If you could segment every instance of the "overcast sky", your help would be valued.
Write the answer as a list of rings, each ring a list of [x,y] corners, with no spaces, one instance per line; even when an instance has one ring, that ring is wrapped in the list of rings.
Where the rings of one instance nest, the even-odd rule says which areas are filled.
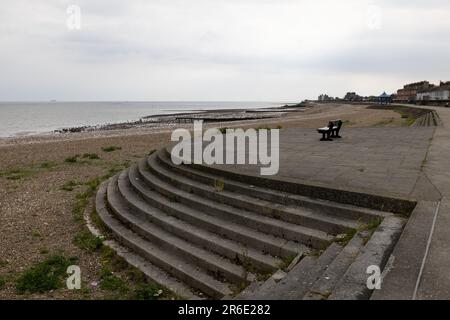
[[[316,98],[321,92],[340,97],[350,90],[366,95],[393,92],[407,82],[425,80],[436,82],[450,79],[450,0],[239,0],[81,0],[75,1],[41,0],[0,0],[0,101],[21,100],[212,100],[295,101],[306,98]],[[77,5],[81,10],[81,29],[69,30],[67,23],[69,5]]]

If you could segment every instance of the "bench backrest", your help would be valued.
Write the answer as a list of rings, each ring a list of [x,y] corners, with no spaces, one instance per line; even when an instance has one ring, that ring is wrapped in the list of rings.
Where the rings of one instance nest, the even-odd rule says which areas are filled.
[[[337,129],[335,130],[339,131],[341,127],[343,122],[340,120],[336,120],[334,121],[330,121],[330,126],[332,123],[333,127],[337,127]]]
[[[333,121],[330,121],[327,127],[331,130],[333,130],[334,126],[334,125]]]

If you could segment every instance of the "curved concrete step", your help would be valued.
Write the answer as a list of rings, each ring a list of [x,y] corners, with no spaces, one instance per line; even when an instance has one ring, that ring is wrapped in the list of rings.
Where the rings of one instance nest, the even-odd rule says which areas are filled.
[[[166,169],[184,176],[192,180],[214,187],[217,181],[221,181],[225,190],[255,198],[260,199],[287,206],[294,206],[303,210],[327,216],[331,219],[333,217],[345,221],[355,221],[369,222],[380,217],[392,215],[391,213],[378,211],[370,209],[332,202],[325,200],[311,198],[267,188],[263,188],[234,180],[190,166],[184,165],[176,165],[171,161],[169,151],[165,148],[158,152],[158,160]]]
[[[159,209],[152,206],[135,193],[130,190],[122,188],[122,194],[127,191],[126,199],[129,205],[133,207],[135,214],[139,217],[150,222],[155,225],[186,240],[204,248],[212,251],[233,261],[236,261],[243,265],[251,265],[258,271],[265,273],[274,271],[280,267],[283,262],[279,259],[241,243],[228,239],[214,233],[209,232],[203,229],[167,214]],[[147,193],[146,187],[139,177],[135,164],[128,172],[130,187],[133,191],[140,190]]]
[[[140,162],[139,171],[146,183],[159,192],[175,200],[219,218],[225,219],[237,223],[250,226],[256,230],[270,234],[290,240],[297,241],[309,246],[320,249],[326,248],[334,237],[322,231],[304,227],[279,220],[256,214],[256,213],[240,209],[206,199],[194,194],[179,189],[157,177],[154,169],[155,161],[154,155],[148,158],[149,170],[147,171],[144,163]]]
[[[110,194],[107,198],[115,197],[117,201],[115,208],[111,203],[111,208],[123,223],[127,225],[135,232],[162,248],[172,252],[177,255],[207,270],[217,278],[224,279],[239,285],[253,281],[256,277],[252,274],[248,272],[241,266],[231,263],[230,261],[208,251],[191,244],[185,240],[178,237],[150,223],[146,220],[139,218],[133,213],[137,210],[128,199],[133,196],[133,191],[129,188],[128,174],[128,170],[124,170],[120,175],[118,181],[118,190],[120,194]],[[127,207],[121,203],[126,203]],[[113,192],[118,191],[114,189]]]
[[[166,288],[180,297],[186,299],[199,299],[199,297],[187,286],[185,284],[154,265],[149,264],[145,259],[134,253],[127,252],[123,257],[130,263],[142,270],[149,279],[158,284]],[[130,231],[110,214],[105,204],[106,198],[106,191],[109,180],[101,184],[97,193],[95,201],[95,209],[100,218],[111,231],[116,234],[124,234]]]
[[[300,244],[267,234],[262,233],[258,231],[229,221],[222,218],[215,217],[204,213],[203,212],[167,198],[150,188],[147,184],[149,177],[150,173],[145,171],[145,162],[140,162],[141,170],[141,174],[130,179],[136,191],[151,205],[179,219],[206,230],[221,235],[238,242],[243,243],[254,248],[279,257],[293,256],[305,251],[305,247]],[[148,176],[146,180],[142,179],[142,173]],[[133,174],[133,169],[131,169],[129,174]]]
[[[136,234],[112,216],[109,217],[101,216],[102,220],[112,232],[115,238],[153,264],[164,270],[190,286],[197,289],[214,298],[221,298],[233,293],[226,284],[215,279],[200,269],[174,255],[162,250],[158,246]],[[109,206],[113,206],[116,204],[114,199],[110,199],[109,194],[112,193],[114,188],[117,188],[117,175],[109,180],[106,194]]]
[[[150,165],[154,173],[164,180],[169,182],[175,187],[208,199],[234,207],[254,212],[269,217],[311,228],[316,229],[332,234],[339,234],[348,232],[351,229],[357,229],[361,224],[354,220],[327,215],[317,211],[307,210],[303,208],[279,204],[238,193],[225,190],[218,192],[214,186],[201,183],[197,181],[189,179],[173,171],[171,167],[165,166],[162,162],[164,161],[157,156],[157,162],[149,159]]]

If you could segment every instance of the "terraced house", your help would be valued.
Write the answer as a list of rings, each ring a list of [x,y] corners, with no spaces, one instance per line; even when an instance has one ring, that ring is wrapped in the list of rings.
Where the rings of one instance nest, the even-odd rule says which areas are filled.
[[[445,82],[441,82],[439,86],[433,86],[425,89],[418,90],[416,98],[419,103],[425,104],[429,102],[448,103],[450,99],[450,81]]]

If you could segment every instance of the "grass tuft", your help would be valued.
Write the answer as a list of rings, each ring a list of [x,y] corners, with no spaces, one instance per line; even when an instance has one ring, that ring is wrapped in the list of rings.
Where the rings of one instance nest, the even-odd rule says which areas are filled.
[[[72,164],[73,163],[77,163],[79,155],[74,155],[76,156],[69,157],[64,160],[64,162]]]
[[[61,190],[68,191],[73,191],[75,187],[76,187],[82,184],[82,183],[71,180],[67,182],[61,187]]]
[[[76,234],[73,240],[74,245],[75,245],[81,249],[91,252],[97,251],[99,249],[103,246],[102,238],[94,236],[92,233],[87,230],[84,230]]]
[[[100,283],[100,288],[104,290],[111,291],[117,291],[123,293],[127,292],[130,290],[124,280],[113,274],[113,273],[109,268],[105,267],[103,267],[100,273],[101,282]]]
[[[133,297],[136,300],[156,300],[160,298],[160,297],[164,295],[164,290],[159,286],[155,284],[143,284],[138,287],[135,290]]]
[[[107,152],[112,152],[117,150],[121,150],[122,148],[119,146],[108,146],[106,147],[102,147],[102,151]]]
[[[20,168],[16,168],[14,169],[7,170],[3,171],[0,171],[0,177],[4,177],[8,180],[19,180],[23,178],[25,178],[31,175],[32,173],[32,171],[27,169]]]
[[[60,255],[55,255],[33,266],[24,272],[16,281],[16,288],[18,292],[22,294],[27,292],[32,293],[42,293],[57,289],[62,286],[62,280],[66,273],[67,267],[71,265],[74,261],[74,259],[67,259]]]
[[[97,155],[99,154],[93,153],[85,153],[84,155],[83,153],[83,158],[85,159],[96,160],[94,159],[99,159],[101,158]]]

